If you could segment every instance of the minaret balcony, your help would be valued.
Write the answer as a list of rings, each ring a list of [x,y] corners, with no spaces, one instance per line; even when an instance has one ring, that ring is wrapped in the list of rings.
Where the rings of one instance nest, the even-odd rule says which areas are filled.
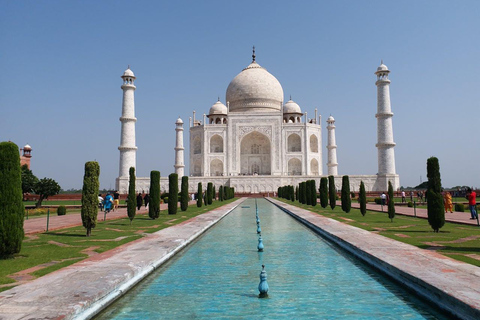
[[[395,147],[396,145],[396,143],[394,142],[380,142],[376,144],[376,147],[379,148],[386,148]]]
[[[374,116],[377,118],[384,118],[393,117],[394,113],[390,112],[381,112],[383,113],[378,113]]]
[[[119,145],[118,150],[122,151],[137,150],[138,148],[136,146],[132,147],[128,146],[120,146]]]
[[[136,122],[137,120],[137,118],[133,117],[121,117],[118,119],[122,122]]]

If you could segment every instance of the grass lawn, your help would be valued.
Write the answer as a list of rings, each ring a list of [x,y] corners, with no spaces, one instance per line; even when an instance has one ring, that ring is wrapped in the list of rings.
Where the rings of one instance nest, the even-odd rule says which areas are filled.
[[[295,205],[302,208],[353,226],[380,234],[386,237],[402,242],[410,244],[423,249],[433,250],[446,256],[480,267],[480,227],[452,223],[446,222],[444,226],[440,229],[439,233],[434,233],[427,220],[418,218],[396,215],[392,223],[388,217],[388,213],[384,212],[367,211],[366,215],[362,216],[359,209],[353,209],[348,213],[343,212],[340,206],[336,206],[332,211],[329,205],[324,209],[319,205],[314,207],[277,198],[277,199],[286,203]]]
[[[26,236],[23,242],[21,252],[10,259],[0,260],[0,291],[6,290],[18,284],[18,281],[39,277],[87,258],[91,255],[104,252],[145,236],[145,234],[152,233],[187,220],[191,218],[236,200],[236,198],[221,202],[215,200],[212,205],[199,208],[195,205],[189,206],[188,211],[182,212],[179,207],[177,215],[168,215],[168,210],[161,211],[159,219],[151,220],[147,215],[137,215],[131,225],[128,218],[114,220],[98,221],[96,228],[92,230],[92,234],[88,239],[86,235],[86,229],[82,226],[58,230],[50,232]]]
[[[55,205],[53,206],[60,205],[81,205],[81,200],[51,200],[53,201],[47,200],[43,200],[42,202],[42,206],[48,206]],[[36,201],[23,201],[23,204],[26,206],[36,205]],[[120,200],[119,204],[126,204],[125,200]]]

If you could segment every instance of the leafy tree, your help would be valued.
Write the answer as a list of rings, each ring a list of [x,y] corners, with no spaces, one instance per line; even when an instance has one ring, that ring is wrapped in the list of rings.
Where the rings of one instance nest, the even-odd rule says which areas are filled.
[[[61,188],[60,187],[58,183],[54,180],[50,178],[43,178],[36,183],[35,188],[35,193],[39,195],[39,199],[36,204],[36,208],[40,208],[43,200],[48,199],[49,196],[51,196],[55,195],[59,193]],[[97,205],[98,203],[98,197],[97,199]]]
[[[149,193],[150,197],[149,208],[149,216],[152,220],[153,219],[159,218],[160,212],[160,172],[158,171],[151,171],[150,176],[150,186]]]
[[[219,194],[218,192],[219,197],[219,201],[223,201],[223,186],[220,186],[219,189]]]
[[[311,194],[312,198],[311,202],[312,206],[316,206],[317,204],[317,197],[316,188],[316,184],[315,180],[311,180]]]
[[[136,208],[137,204],[136,199],[136,182],[135,169],[134,167],[130,167],[129,172],[129,189],[127,205],[127,213],[130,220],[130,225],[136,214]]]
[[[174,173],[173,173],[169,175],[169,190],[168,209],[168,213],[171,214],[176,214],[177,212],[178,200],[178,174]]]
[[[428,221],[434,232],[438,233],[440,228],[442,228],[445,223],[445,215],[443,199],[441,192],[441,182],[439,162],[436,157],[431,157],[427,159],[427,169],[428,187],[427,191],[428,197],[427,207],[428,217]]]
[[[91,234],[91,230],[97,225],[98,205],[99,183],[100,167],[97,161],[90,161],[85,163],[85,170],[83,182],[82,195],[82,200],[81,215],[83,227],[86,228],[86,235],[88,238]]]
[[[351,209],[351,205],[350,188],[349,178],[348,175],[344,175],[342,178],[341,200],[342,204],[342,210],[347,213],[349,213]]]
[[[331,176],[328,176],[329,188],[329,198],[330,206],[332,210],[335,208],[336,204],[336,196],[337,198],[336,192],[334,176],[333,175],[329,175]]]
[[[388,207],[388,215],[392,222],[393,222],[393,218],[395,217],[395,211],[394,198],[393,187],[391,183],[391,181],[389,181],[388,184],[388,194],[389,198]],[[443,197],[442,200],[443,202]]]
[[[189,197],[188,190],[188,176],[183,176],[181,182],[181,209],[182,211],[186,211],[188,208]]]
[[[198,183],[197,196],[197,207],[202,207],[202,195],[203,197],[202,183],[200,182]]]
[[[7,258],[16,253],[20,252],[24,234],[23,223],[24,225],[24,207],[22,201],[22,184],[19,149],[17,145],[11,142],[1,142],[0,145],[0,258]]]
[[[207,187],[207,204],[210,205],[212,204],[213,200],[213,183],[209,182],[208,182]]]
[[[322,208],[326,208],[328,204],[328,180],[326,177],[322,177],[320,181],[320,186],[319,190],[320,194],[320,203],[322,207]]]
[[[35,185],[37,184],[39,180],[32,172],[25,163],[24,165],[21,166],[21,170],[22,188],[22,193],[24,194],[29,193],[33,193],[35,189]]]
[[[360,206],[360,211],[363,216],[366,214],[366,195],[365,186],[362,180],[360,184],[359,199],[358,199]]]

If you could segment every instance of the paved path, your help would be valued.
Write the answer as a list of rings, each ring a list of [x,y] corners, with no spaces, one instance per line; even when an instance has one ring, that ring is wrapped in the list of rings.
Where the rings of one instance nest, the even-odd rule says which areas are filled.
[[[73,213],[62,216],[59,216],[55,214],[50,214],[49,221],[49,226],[48,230],[50,231],[82,225],[82,222],[80,213]],[[31,218],[24,221],[24,228],[25,234],[41,233],[46,231],[47,223],[47,216],[43,217]],[[114,211],[112,211],[106,215],[107,220],[113,220],[128,217],[127,208],[120,208]],[[148,214],[148,208],[143,207],[137,211],[137,215]],[[103,221],[104,217],[104,212],[99,212],[97,218],[98,221]],[[164,210],[168,209],[168,204],[161,204],[159,209]],[[190,201],[189,206],[197,202],[195,201]]]
[[[129,289],[149,274],[216,223],[244,200],[243,198],[168,228],[163,229],[145,237],[87,259],[22,285],[0,293],[0,320],[67,319],[88,319],[98,313],[102,308],[121,296]]]
[[[452,213],[449,212],[445,214],[445,220],[450,222],[466,224],[473,225],[478,225],[479,221],[470,219],[471,215],[470,212],[454,212]],[[395,206],[395,210],[396,214],[404,215],[409,216],[415,216],[415,209],[405,206]],[[416,208],[416,212],[416,216],[420,218],[428,219],[427,209],[420,208]],[[376,211],[382,212],[382,205],[367,203],[367,210]],[[359,204],[356,200],[352,200],[352,208],[359,208]],[[383,211],[387,212],[388,208],[384,205]],[[341,206],[341,202],[337,201],[337,205]]]
[[[287,210],[296,218],[317,232],[367,263],[396,279],[433,303],[441,304],[441,306],[462,319],[480,319],[480,268],[449,258],[437,253],[422,249],[390,239],[374,233],[342,223],[333,219],[327,218],[312,212],[272,199],[268,200]]]

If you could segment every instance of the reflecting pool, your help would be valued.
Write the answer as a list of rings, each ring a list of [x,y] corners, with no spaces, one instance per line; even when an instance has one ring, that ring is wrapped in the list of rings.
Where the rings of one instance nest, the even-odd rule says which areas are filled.
[[[255,199],[248,199],[192,244],[102,313],[97,319],[205,319],[210,318],[281,319],[448,319],[406,291],[323,239],[264,199],[258,199],[258,208],[264,248],[263,252],[257,252],[258,239],[255,212]],[[258,299],[259,276],[262,263],[266,266],[269,287],[268,298]]]

